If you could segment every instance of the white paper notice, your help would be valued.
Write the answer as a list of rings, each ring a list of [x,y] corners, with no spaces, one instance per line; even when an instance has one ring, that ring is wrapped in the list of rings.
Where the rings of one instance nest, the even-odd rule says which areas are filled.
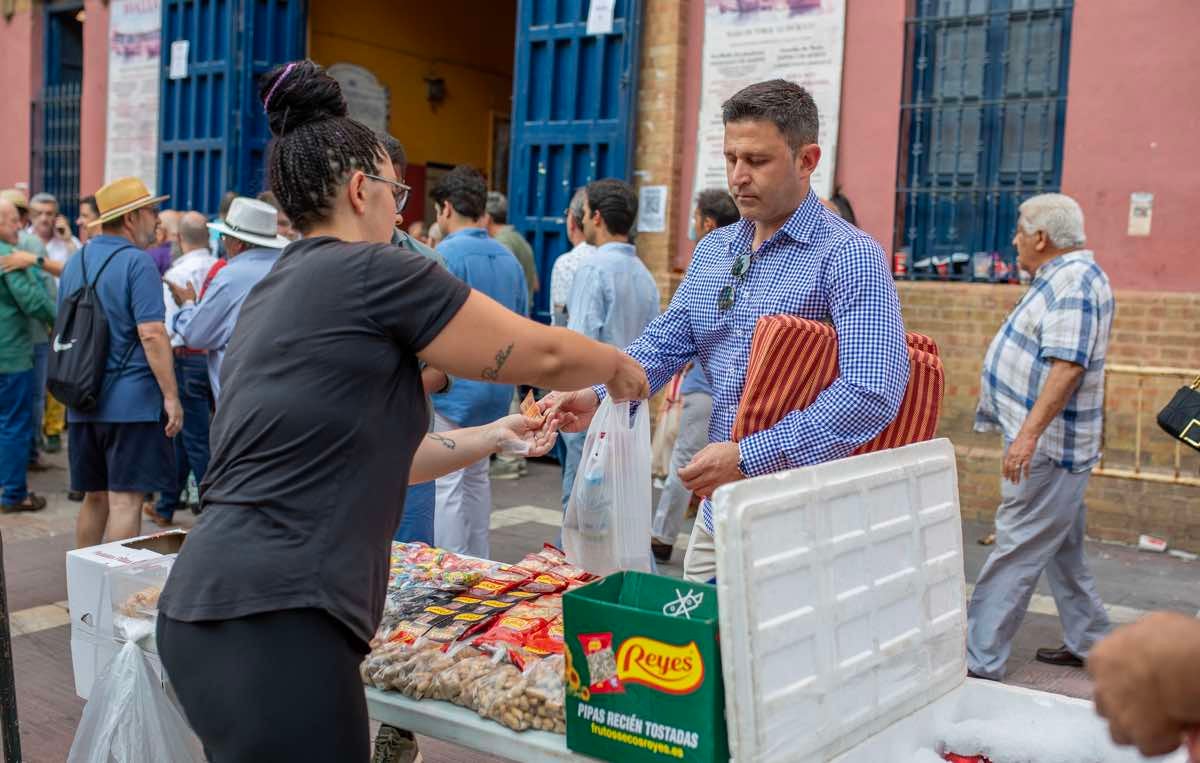
[[[837,145],[845,29],[845,0],[760,0],[736,3],[720,0],[705,0],[706,13],[702,59],[702,88],[700,102],[698,152],[694,191],[727,187],[723,146],[722,103],[737,91],[753,83],[778,77],[797,83],[810,91],[818,107],[821,160],[811,179],[813,190],[826,199],[832,192]]]
[[[189,40],[184,39],[171,42],[170,52],[169,79],[186,79],[188,75]]]
[[[613,24],[615,5],[615,0],[591,0],[589,10],[585,32],[589,35],[598,35],[611,34],[613,30]]]
[[[637,225],[638,232],[664,232],[666,228],[666,218],[668,187],[661,185],[656,186],[644,186],[640,189],[639,198],[639,211]]]
[[[161,17],[160,0],[111,0],[109,7],[109,49],[105,178],[111,180],[126,176],[139,177],[152,191],[157,186],[159,92],[161,71]]]
[[[1151,232],[1152,209],[1154,193],[1138,192],[1131,192],[1128,222],[1127,235],[1140,237],[1149,236]]]

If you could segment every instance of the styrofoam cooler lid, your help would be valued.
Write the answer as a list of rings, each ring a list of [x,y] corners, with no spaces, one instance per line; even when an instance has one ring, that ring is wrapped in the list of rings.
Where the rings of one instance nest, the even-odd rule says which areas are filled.
[[[714,497],[721,643],[731,755],[738,762],[825,761],[955,688],[965,679],[965,588],[955,453],[950,441],[941,439],[732,484],[717,491]]]

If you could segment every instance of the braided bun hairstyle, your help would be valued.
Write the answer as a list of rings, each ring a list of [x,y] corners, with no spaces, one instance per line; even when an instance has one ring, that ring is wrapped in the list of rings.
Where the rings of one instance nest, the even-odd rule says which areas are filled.
[[[298,230],[305,234],[329,215],[334,195],[354,171],[376,172],[379,161],[388,161],[372,129],[350,118],[339,84],[310,59],[281,66],[270,72],[262,82],[259,92],[273,137],[268,150],[267,167],[268,183],[283,209]]]

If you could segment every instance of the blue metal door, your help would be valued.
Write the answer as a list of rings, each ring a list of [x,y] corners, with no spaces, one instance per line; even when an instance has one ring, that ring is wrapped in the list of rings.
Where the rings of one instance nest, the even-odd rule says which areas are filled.
[[[533,247],[542,288],[535,297],[534,312],[538,320],[549,321],[549,279],[554,260],[572,247],[566,238],[564,212],[576,188],[603,176],[631,179],[642,0],[616,0],[611,34],[587,35],[586,28],[589,0],[518,0],[509,185],[509,221],[527,237]]]
[[[263,190],[264,148],[269,138],[266,118],[256,96],[261,75],[278,64],[304,56],[305,45],[306,0],[163,0],[163,70],[160,110],[159,186],[162,192],[172,194],[172,207],[216,213],[222,195],[229,189],[249,196]],[[170,79],[168,75],[171,42],[189,40],[188,70],[185,79]]]

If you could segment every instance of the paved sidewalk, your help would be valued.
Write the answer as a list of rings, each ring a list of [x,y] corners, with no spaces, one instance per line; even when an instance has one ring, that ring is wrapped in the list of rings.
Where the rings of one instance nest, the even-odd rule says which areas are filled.
[[[0,530],[3,534],[7,586],[14,633],[13,646],[23,747],[26,761],[64,761],[84,704],[74,694],[70,655],[64,555],[74,544],[74,522],[79,506],[66,500],[65,454],[49,457],[54,469],[31,475],[32,488],[49,498],[49,508],[34,515],[0,515]],[[1088,542],[1088,556],[1106,604],[1112,606],[1115,619],[1128,620],[1147,610],[1165,608],[1194,614],[1200,607],[1200,563],[1140,552],[1124,547]],[[559,468],[551,463],[531,462],[528,476],[516,481],[493,481],[495,509],[492,519],[492,556],[501,561],[516,561],[545,542],[554,542],[559,530]],[[1043,583],[1017,636],[1008,679],[1009,683],[1088,698],[1092,689],[1084,671],[1043,666],[1032,659],[1036,647],[1057,645],[1061,640],[1054,604]],[[452,763],[500,760],[432,740],[421,741],[425,763]],[[979,523],[967,523],[964,530],[967,581],[973,581],[990,550],[974,542],[990,529]],[[681,537],[672,564],[659,566],[663,574],[680,575],[685,538]],[[177,515],[183,525],[191,525],[191,515],[183,511]],[[144,532],[158,529],[146,521]]]

